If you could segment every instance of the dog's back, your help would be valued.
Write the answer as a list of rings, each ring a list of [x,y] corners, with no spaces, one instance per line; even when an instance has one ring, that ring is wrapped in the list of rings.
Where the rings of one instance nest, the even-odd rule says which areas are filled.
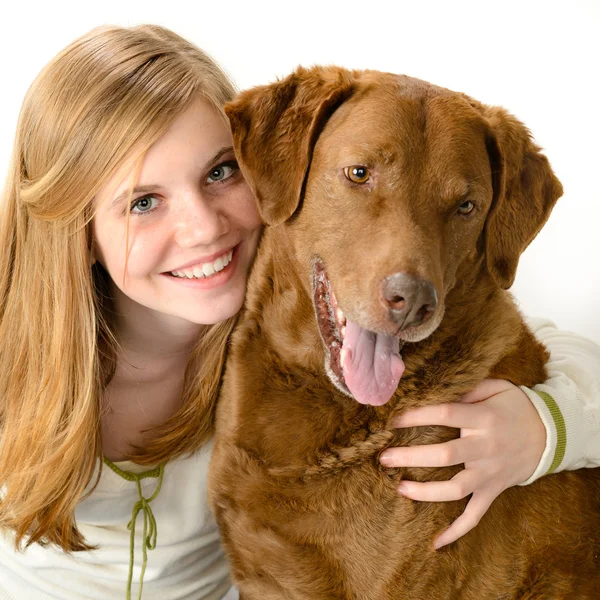
[[[378,463],[379,452],[388,446],[433,443],[456,437],[457,431],[435,427],[394,431],[390,419],[402,411],[420,405],[453,401],[488,375],[530,386],[544,380],[546,353],[526,328],[508,293],[520,254],[543,225],[562,189],[524,127],[501,109],[490,109],[468,98],[416,80],[384,74],[318,68],[299,72],[279,83],[247,92],[229,109],[237,155],[268,225],[249,282],[246,308],[234,334],[218,410],[217,433],[211,475],[211,500],[243,600],[294,599],[546,599],[599,597],[600,471],[590,470],[547,477],[526,488],[510,488],[497,499],[476,529],[443,551],[433,551],[433,538],[463,511],[465,503],[416,503],[397,495],[400,478],[422,481],[450,479],[460,468],[384,470]]]

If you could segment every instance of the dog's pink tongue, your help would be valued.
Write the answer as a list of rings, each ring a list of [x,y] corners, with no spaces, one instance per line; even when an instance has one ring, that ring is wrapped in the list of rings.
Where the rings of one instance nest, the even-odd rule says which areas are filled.
[[[347,319],[341,354],[342,369],[346,385],[356,400],[361,404],[382,405],[389,401],[396,389],[404,370],[404,364],[399,353],[399,339],[395,337],[376,334],[363,328]]]

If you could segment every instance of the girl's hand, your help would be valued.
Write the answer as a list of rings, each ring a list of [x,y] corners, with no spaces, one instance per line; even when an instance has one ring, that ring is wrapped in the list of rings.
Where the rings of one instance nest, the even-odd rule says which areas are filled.
[[[537,468],[546,445],[546,430],[536,410],[524,391],[507,381],[488,379],[479,384],[474,390],[461,398],[459,402],[418,408],[404,413],[393,422],[397,428],[437,425],[460,428],[460,438],[440,444],[391,448],[382,453],[380,460],[386,467],[440,467],[464,463],[464,469],[448,481],[423,483],[403,480],[400,484],[399,493],[414,500],[434,502],[458,500],[472,494],[463,514],[435,540],[436,549],[455,541],[476,526],[493,501],[503,490],[527,480]]]

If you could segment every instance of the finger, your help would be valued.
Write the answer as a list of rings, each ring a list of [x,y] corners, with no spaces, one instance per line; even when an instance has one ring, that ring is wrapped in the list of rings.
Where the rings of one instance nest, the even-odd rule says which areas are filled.
[[[472,468],[468,470],[464,470],[448,481],[434,482],[418,482],[403,480],[399,485],[397,489],[400,494],[412,500],[430,502],[441,502],[459,500],[471,494],[477,486],[477,477]]]
[[[472,390],[463,395],[460,399],[460,403],[470,404],[482,401],[507,390],[513,385],[511,383],[505,380],[495,379],[485,379]]]
[[[447,403],[443,404],[422,407],[408,411],[394,418],[392,422],[392,426],[397,428],[438,425],[459,428],[476,428],[479,422],[479,407],[475,406],[458,403]]]
[[[484,458],[486,454],[486,440],[480,436],[471,435],[442,443],[407,447],[388,448],[380,455],[380,462],[387,467],[442,467],[460,464]]]
[[[436,550],[455,541],[467,533],[477,525],[490,506],[493,501],[498,495],[494,493],[475,493],[469,502],[463,514],[454,521],[451,526],[442,533],[434,542],[434,546]]]

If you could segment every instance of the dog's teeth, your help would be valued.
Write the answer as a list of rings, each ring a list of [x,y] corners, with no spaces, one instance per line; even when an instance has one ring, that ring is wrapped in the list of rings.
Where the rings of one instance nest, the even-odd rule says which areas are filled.
[[[348,350],[343,348],[340,353],[340,365],[341,365],[343,369],[344,367],[347,356]]]
[[[346,328],[344,324],[339,330],[341,338],[344,339],[345,335]]]
[[[340,323],[344,321],[344,315],[341,309],[338,307],[336,310],[336,316],[338,320]]]

